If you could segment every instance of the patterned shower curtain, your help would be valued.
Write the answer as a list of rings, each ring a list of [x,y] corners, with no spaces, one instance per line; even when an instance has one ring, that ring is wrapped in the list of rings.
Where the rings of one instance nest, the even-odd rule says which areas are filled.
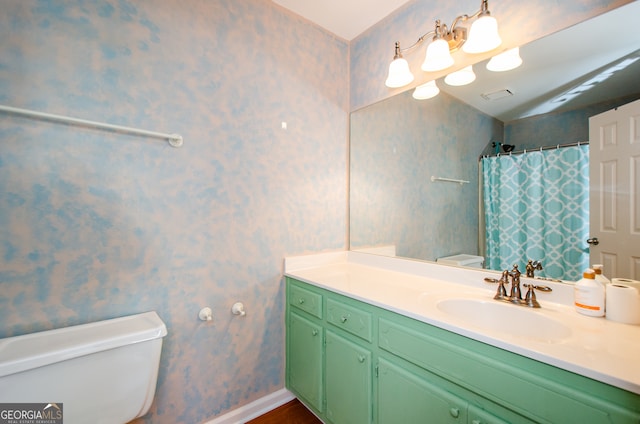
[[[589,266],[589,253],[586,241],[589,236],[589,145],[579,145],[516,154],[482,158],[483,196],[486,233],[486,268],[498,270],[510,269],[516,263],[523,274],[528,259],[541,261],[544,269],[535,275],[575,281],[581,278],[583,270]]]

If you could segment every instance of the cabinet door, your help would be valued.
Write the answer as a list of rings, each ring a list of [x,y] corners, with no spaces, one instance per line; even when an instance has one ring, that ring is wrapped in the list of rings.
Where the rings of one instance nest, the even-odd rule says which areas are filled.
[[[322,369],[323,355],[322,327],[317,325],[293,312],[289,316],[289,326],[288,330],[289,350],[287,355],[289,388],[318,411],[322,411]]]
[[[410,372],[380,357],[378,372],[378,424],[394,424],[401,423],[405,424],[432,423],[444,424],[449,423],[467,424],[467,402],[427,381],[425,378]]]
[[[372,420],[372,377],[371,352],[339,335],[327,330],[326,337],[326,415],[332,424],[370,424]]]

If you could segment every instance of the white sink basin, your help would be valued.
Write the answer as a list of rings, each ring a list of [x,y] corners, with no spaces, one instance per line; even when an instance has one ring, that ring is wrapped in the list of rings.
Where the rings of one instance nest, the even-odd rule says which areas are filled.
[[[492,300],[486,300],[456,298],[441,300],[437,303],[437,307],[440,311],[474,326],[510,335],[548,343],[556,343],[566,339],[572,334],[571,329],[561,322],[543,315],[537,310]]]

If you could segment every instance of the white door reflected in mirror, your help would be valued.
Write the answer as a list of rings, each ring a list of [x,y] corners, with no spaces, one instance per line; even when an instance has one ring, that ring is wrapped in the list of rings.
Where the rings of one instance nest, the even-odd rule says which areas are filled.
[[[590,263],[602,263],[606,274],[612,277],[623,278],[640,279],[640,99],[625,105],[589,118],[590,146],[590,218],[591,238],[599,241],[590,243]]]

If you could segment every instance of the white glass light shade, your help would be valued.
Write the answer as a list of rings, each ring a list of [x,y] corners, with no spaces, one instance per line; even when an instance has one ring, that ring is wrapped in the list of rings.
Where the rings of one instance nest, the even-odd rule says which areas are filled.
[[[402,58],[397,58],[392,61],[389,67],[389,73],[385,85],[391,88],[396,88],[404,86],[412,82],[414,77],[409,68],[408,62]]]
[[[506,51],[491,58],[489,62],[487,63],[486,68],[491,71],[496,72],[508,71],[514,69],[518,67],[522,64],[522,60],[519,54],[519,47],[517,47]]]
[[[413,91],[412,97],[418,100],[423,100],[432,98],[438,95],[440,91],[436,84],[434,80],[432,80],[415,88],[414,93]]]
[[[499,46],[502,42],[498,32],[498,27],[496,19],[489,15],[484,15],[474,21],[469,31],[468,40],[462,45],[462,50],[467,53],[481,53],[489,51]]]
[[[466,85],[474,81],[476,77],[471,65],[450,74],[445,77],[445,83],[452,86],[459,86]]]
[[[428,45],[426,53],[425,60],[422,65],[422,70],[428,72],[432,72],[445,69],[453,65],[454,60],[450,54],[448,42],[443,39],[436,39]]]

